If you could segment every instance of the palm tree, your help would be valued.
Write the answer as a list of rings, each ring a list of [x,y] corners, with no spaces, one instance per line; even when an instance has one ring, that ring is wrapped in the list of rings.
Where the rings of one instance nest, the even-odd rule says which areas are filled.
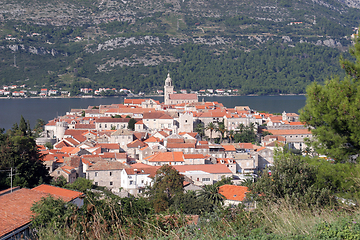
[[[217,206],[222,205],[225,198],[222,194],[219,193],[219,187],[218,187],[214,185],[205,185],[201,191],[200,190],[199,197],[200,197],[211,202],[213,204]]]
[[[232,141],[234,138],[235,134],[234,130],[230,130],[228,134],[228,135],[230,142],[231,144],[232,142]]]
[[[244,131],[245,127],[243,123],[240,123],[237,128],[237,130],[238,128],[241,134],[243,131]]]
[[[222,138],[223,140],[224,135],[227,131],[225,127],[224,121],[220,122],[219,121],[218,128],[217,126],[216,131],[220,133],[220,145],[222,142]]]
[[[212,134],[213,132],[216,128],[215,124],[212,122],[211,122],[206,126],[206,130],[210,130],[210,143],[212,140]]]
[[[194,130],[199,134],[201,138],[204,136],[204,128],[205,130],[204,125],[204,123],[201,122],[197,124]]]

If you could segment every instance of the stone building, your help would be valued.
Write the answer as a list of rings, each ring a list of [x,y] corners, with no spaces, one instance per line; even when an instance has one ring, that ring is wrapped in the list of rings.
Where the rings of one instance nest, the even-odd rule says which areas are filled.
[[[165,105],[169,105],[185,103],[189,103],[198,102],[198,98],[197,94],[174,94],[174,87],[172,83],[172,78],[171,80],[170,75],[169,72],[165,81],[164,92],[164,101]]]

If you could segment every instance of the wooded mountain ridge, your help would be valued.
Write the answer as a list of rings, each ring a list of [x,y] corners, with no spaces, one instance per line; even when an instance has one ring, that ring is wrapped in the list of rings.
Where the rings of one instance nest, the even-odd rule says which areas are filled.
[[[198,90],[205,88],[216,88],[239,89],[241,94],[257,94],[304,93],[306,86],[313,81],[321,82],[329,76],[342,74],[338,60],[340,54],[345,52],[351,44],[351,35],[360,22],[360,4],[355,1],[344,1],[329,0],[325,1],[293,0],[216,1],[212,0],[202,2],[189,0],[177,1],[159,1],[75,0],[56,1],[52,0],[19,0],[15,1],[4,1],[0,6],[0,50],[1,54],[0,77],[0,85],[24,83],[29,87],[47,87],[71,89],[74,94],[79,87],[107,87],[126,88],[136,91],[149,92],[162,88],[167,72],[171,73],[176,89]]]

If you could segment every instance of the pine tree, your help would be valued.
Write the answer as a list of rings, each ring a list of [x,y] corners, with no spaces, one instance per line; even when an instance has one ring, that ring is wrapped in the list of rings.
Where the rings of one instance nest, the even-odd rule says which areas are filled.
[[[325,82],[325,85],[321,85],[315,82],[307,88],[307,98],[305,107],[300,112],[300,118],[312,132],[313,138],[307,142],[312,146],[316,152],[329,156],[340,162],[358,158],[358,154],[360,150],[360,93],[360,41],[357,39],[354,47],[350,49],[350,53],[357,58],[355,63],[348,60],[341,59],[340,61],[348,76],[341,80],[337,76]]]

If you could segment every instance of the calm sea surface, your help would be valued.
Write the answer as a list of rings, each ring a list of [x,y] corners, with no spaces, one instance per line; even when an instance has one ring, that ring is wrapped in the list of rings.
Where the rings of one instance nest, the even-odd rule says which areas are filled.
[[[31,127],[34,127],[38,118],[47,121],[64,114],[74,108],[86,108],[90,105],[103,105],[115,103],[123,103],[123,97],[109,97],[107,98],[73,98],[69,99],[65,98],[55,98],[7,99],[0,99],[0,128],[10,129],[15,122],[19,123],[21,115],[27,120],[29,120]],[[216,101],[223,104],[226,107],[243,106],[247,106],[258,111],[266,111],[272,113],[280,113],[284,111],[289,112],[296,112],[303,107],[304,107],[306,98],[305,96],[238,96],[234,97],[198,97],[200,102],[204,98],[204,101]],[[153,99],[163,101],[163,97],[150,97]]]

